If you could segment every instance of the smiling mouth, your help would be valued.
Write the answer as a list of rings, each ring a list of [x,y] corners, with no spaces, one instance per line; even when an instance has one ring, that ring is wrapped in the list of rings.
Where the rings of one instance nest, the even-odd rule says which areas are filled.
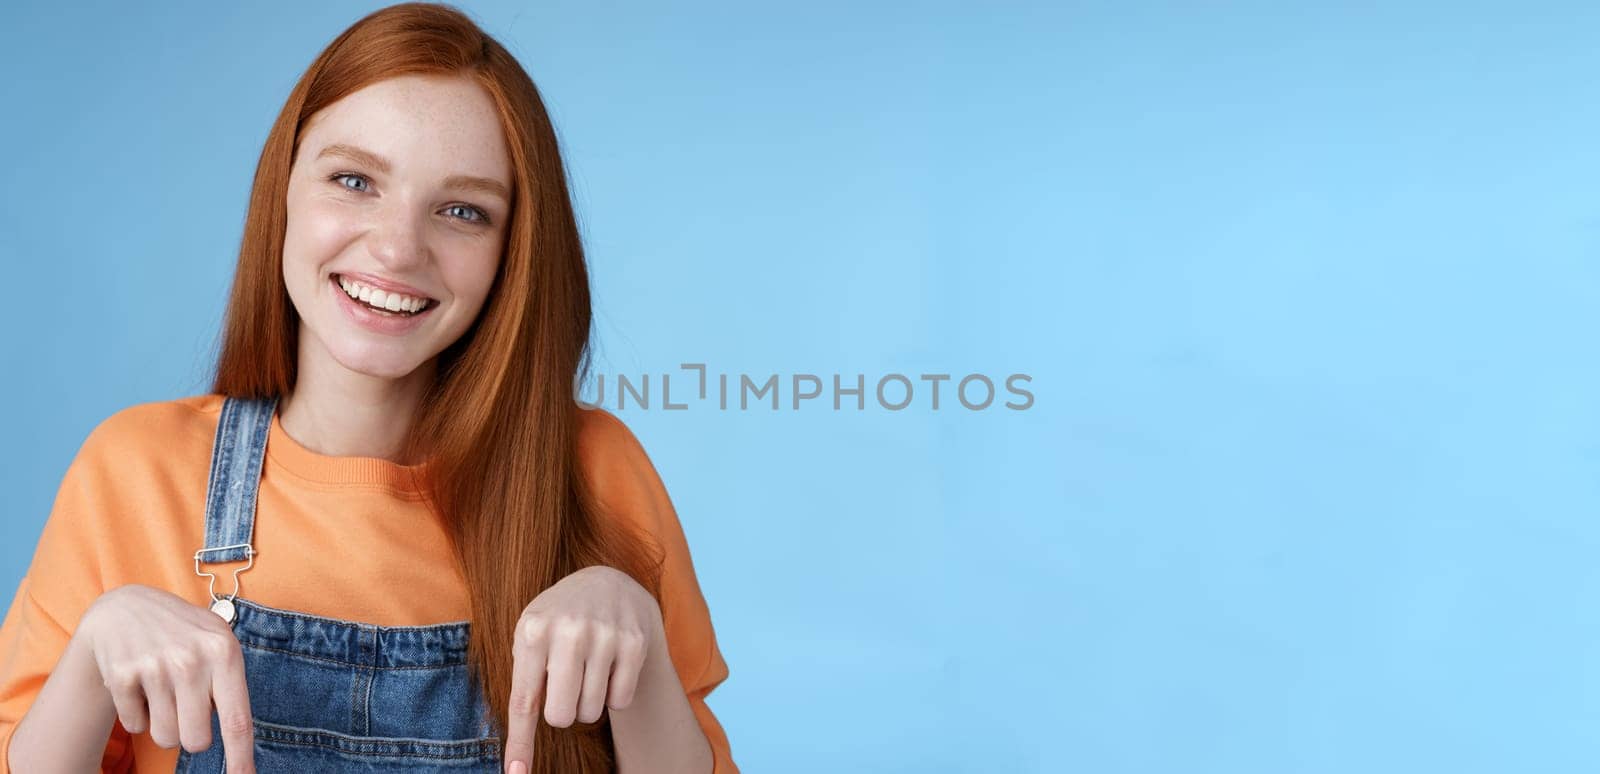
[[[403,307],[397,310],[392,310],[384,306],[376,306],[369,300],[364,300],[358,295],[352,295],[346,288],[346,284],[350,282],[338,274],[334,274],[329,277],[336,291],[342,293],[353,302],[377,314],[394,317],[412,317],[425,313],[438,305],[439,301],[435,299],[422,299],[424,303],[413,310],[408,310]],[[386,305],[389,298],[409,299],[409,297],[399,294],[385,294]],[[368,291],[369,299],[384,291]]]

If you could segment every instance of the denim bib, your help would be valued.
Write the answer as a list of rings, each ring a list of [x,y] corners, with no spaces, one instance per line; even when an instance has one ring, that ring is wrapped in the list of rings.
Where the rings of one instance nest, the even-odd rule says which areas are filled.
[[[258,553],[251,544],[258,484],[277,398],[251,400],[225,397],[212,453],[205,513],[205,547],[195,554],[196,575],[210,578],[213,611],[229,623],[242,649],[254,729],[254,761],[259,774],[303,774],[333,771],[387,771],[501,774],[500,738],[491,734],[487,704],[467,668],[468,622],[415,627],[386,627],[267,607],[239,596],[239,574],[252,567]],[[223,774],[225,752],[216,708],[211,709],[212,747],[200,753],[180,752],[175,774]],[[217,596],[214,575],[201,571],[201,563],[248,561],[234,572],[234,593]]]

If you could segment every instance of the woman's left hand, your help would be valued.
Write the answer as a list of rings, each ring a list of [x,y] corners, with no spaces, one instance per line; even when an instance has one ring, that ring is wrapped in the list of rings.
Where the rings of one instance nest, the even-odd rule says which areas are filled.
[[[588,724],[598,721],[606,708],[625,709],[633,700],[647,656],[665,643],[660,609],[655,599],[629,575],[612,567],[595,565],[574,572],[543,591],[526,606],[515,628],[513,682],[510,698],[505,756],[508,772],[512,761],[531,761],[538,708],[542,698],[545,721],[552,727],[568,727],[576,719]]]

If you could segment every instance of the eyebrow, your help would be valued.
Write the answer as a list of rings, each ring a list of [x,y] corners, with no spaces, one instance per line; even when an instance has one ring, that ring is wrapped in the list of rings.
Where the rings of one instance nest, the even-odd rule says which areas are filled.
[[[324,148],[318,155],[318,159],[331,156],[342,157],[376,169],[385,175],[391,172],[392,166],[389,161],[382,156],[357,146],[341,143],[334,143]],[[509,203],[512,197],[505,185],[493,179],[468,175],[452,175],[443,181],[444,188],[466,191],[475,191],[498,196]]]

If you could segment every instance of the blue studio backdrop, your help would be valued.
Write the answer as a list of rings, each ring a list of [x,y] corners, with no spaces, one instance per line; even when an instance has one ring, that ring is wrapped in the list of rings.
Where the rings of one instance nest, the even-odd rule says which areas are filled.
[[[596,395],[642,439],[677,506],[731,675],[710,697],[745,772],[1212,772],[1589,772],[1600,768],[1599,477],[1600,224],[1593,181],[1600,179],[1600,10],[1582,3],[484,3],[461,5],[516,54],[538,83],[563,140],[596,292]],[[2,23],[0,253],[9,291],[1,310],[0,589],[7,601],[24,573],[65,468],[93,426],[122,407],[205,392],[254,168],[267,130],[297,76],[330,39],[377,3],[284,2],[243,7],[190,3],[21,4]],[[768,391],[740,406],[742,379]]]

